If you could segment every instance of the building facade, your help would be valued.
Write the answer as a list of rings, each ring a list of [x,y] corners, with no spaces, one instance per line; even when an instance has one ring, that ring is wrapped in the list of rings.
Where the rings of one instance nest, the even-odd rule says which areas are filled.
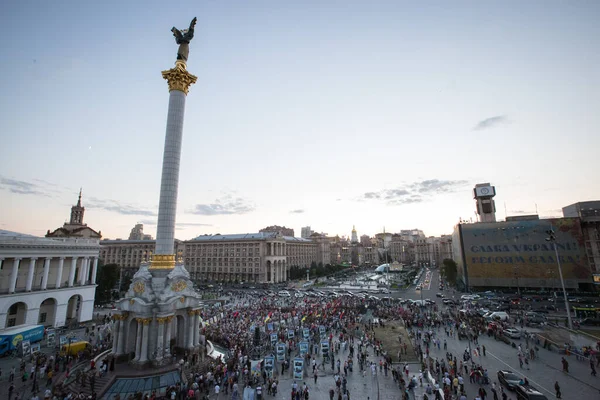
[[[553,218],[549,219],[487,223],[458,224],[455,228],[452,242],[454,247],[453,256],[457,263],[459,287],[471,289],[501,287],[518,289],[542,289],[550,291],[560,287],[558,268],[559,260],[566,289],[592,290],[592,272],[587,261],[585,241],[580,218]],[[550,228],[555,231],[558,259],[547,232]]]
[[[129,236],[128,240],[153,240],[152,236],[148,234],[144,234],[143,228],[144,228],[143,224],[136,224],[132,229]]]
[[[82,205],[81,199],[82,197],[82,193],[80,189],[77,205],[72,206],[69,223],[65,222],[63,226],[51,232],[49,229],[47,232],[46,237],[51,238],[64,238],[68,237],[75,238],[81,238],[100,239],[102,235],[100,231],[97,232],[84,223],[84,217],[85,209]]]
[[[303,268],[309,268],[313,262],[320,262],[319,257],[324,256],[323,241],[291,237],[272,232],[260,232],[256,233],[223,235],[203,235],[191,240],[183,242],[183,250],[186,267],[194,280],[199,281],[275,282],[282,282],[288,280],[289,270],[293,265]]]
[[[573,204],[563,208],[563,217],[575,217],[580,219],[584,242],[586,258],[596,284],[600,284],[600,201],[588,201]]]
[[[147,261],[151,258],[155,248],[156,240],[120,240],[122,239],[110,240],[106,239],[99,242],[100,246],[99,256],[105,265],[110,264],[116,264],[121,268],[122,278],[131,278],[139,268],[142,262]],[[176,254],[183,256],[184,247],[179,240],[175,239],[175,246]]]
[[[92,320],[98,266],[99,244],[98,239],[71,238],[42,238],[5,231],[0,231],[0,329],[25,324],[40,324],[53,327],[67,326],[72,323]]]
[[[311,235],[314,233],[309,225],[301,228],[301,238],[308,239],[310,239]]]

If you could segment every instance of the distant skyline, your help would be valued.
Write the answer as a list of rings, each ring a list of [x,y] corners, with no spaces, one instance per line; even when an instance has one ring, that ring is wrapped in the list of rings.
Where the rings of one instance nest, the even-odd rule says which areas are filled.
[[[600,2],[519,1],[489,2],[308,1],[299,3],[259,0],[250,4],[231,1],[119,2],[113,0],[99,3],[69,1],[2,4],[0,71],[0,136],[3,146],[0,174],[0,229],[41,236],[65,222],[82,186],[86,224],[110,238],[127,238],[134,223],[145,223],[145,232],[155,236],[168,91],[160,72],[173,66],[177,49],[170,27],[184,28],[195,15],[198,19],[187,68],[199,78],[188,94],[184,129],[176,237],[186,240],[202,234],[254,232],[269,225],[286,225],[300,234],[300,227],[310,225],[314,231],[349,236],[354,224],[359,235],[418,228],[430,237],[450,233],[459,219],[475,219],[474,184],[488,181],[496,187],[497,218],[539,212],[541,217],[562,216],[561,208],[575,202],[600,199],[598,164],[600,110]],[[15,32],[27,36],[16,41]]]

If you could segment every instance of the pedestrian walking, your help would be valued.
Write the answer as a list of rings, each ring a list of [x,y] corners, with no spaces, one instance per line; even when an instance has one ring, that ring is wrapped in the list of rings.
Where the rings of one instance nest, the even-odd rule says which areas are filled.
[[[562,398],[561,389],[559,384],[558,381],[556,381],[554,386],[556,394],[556,398],[558,399],[560,399]]]
[[[561,363],[562,361],[563,372],[569,373],[569,364],[567,360],[563,357],[562,356]]]

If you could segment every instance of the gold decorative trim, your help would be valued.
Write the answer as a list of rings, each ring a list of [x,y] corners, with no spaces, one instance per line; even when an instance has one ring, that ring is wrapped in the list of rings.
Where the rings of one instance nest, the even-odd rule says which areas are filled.
[[[183,91],[187,96],[189,89],[189,87],[197,81],[197,77],[193,75],[187,71],[185,62],[181,60],[177,60],[174,68],[162,72],[163,78],[167,80],[169,87],[169,91],[176,90]]]
[[[123,321],[127,319],[128,315],[128,313],[124,313],[120,314],[114,314],[112,317],[114,321],[121,320],[119,321]]]
[[[187,288],[187,283],[183,280],[178,280],[171,285],[171,290],[175,292],[179,292],[182,291]]]
[[[162,255],[164,254],[155,254],[152,259],[149,269],[173,269],[175,266],[175,254]]]
[[[140,294],[144,292],[145,290],[145,283],[141,281],[139,281],[135,283],[133,287],[133,291],[138,294]]]

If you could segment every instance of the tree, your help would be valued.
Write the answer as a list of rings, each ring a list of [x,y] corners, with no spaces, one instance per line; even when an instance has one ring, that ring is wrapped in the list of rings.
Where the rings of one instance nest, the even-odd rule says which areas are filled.
[[[117,264],[109,264],[105,265],[101,264],[98,267],[96,293],[95,297],[96,303],[100,304],[110,302],[112,299],[112,292],[118,282],[119,278],[119,268]]]
[[[444,259],[443,261],[443,265],[441,271],[447,282],[451,284],[451,285],[455,285],[456,284],[457,272],[457,264],[454,260],[450,259]]]

